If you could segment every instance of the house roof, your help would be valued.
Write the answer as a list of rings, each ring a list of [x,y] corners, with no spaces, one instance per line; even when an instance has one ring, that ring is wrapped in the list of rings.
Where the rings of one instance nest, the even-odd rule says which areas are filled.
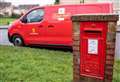
[[[34,5],[30,4],[32,5],[19,5],[19,9],[26,9],[24,10],[33,8],[35,7],[38,7],[39,5],[38,4]]]
[[[9,2],[0,2],[0,10],[10,6],[13,5]]]

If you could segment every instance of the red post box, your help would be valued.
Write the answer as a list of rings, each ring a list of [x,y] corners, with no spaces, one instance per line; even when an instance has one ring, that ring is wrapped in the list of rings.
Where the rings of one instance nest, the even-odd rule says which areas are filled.
[[[106,43],[105,45],[106,41],[106,37],[107,27],[107,23],[105,22],[83,22],[79,25],[81,26],[80,31],[80,49],[81,53],[80,57],[81,55],[80,60],[80,75],[94,77],[102,79],[104,78],[104,70],[105,62],[104,64],[105,60],[105,53],[106,49],[105,51]]]
[[[118,15],[77,15],[72,17],[73,25],[73,61],[73,65],[74,67],[73,72],[74,82],[112,82],[113,68],[114,57],[115,45],[115,31],[116,23],[118,19]]]

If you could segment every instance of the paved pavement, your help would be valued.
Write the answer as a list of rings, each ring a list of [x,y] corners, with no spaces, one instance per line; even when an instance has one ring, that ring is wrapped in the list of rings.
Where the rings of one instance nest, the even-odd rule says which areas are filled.
[[[0,45],[13,45],[9,42],[8,37],[8,30],[9,26],[0,26]]]
[[[8,29],[9,27],[9,25],[0,25],[0,29]]]

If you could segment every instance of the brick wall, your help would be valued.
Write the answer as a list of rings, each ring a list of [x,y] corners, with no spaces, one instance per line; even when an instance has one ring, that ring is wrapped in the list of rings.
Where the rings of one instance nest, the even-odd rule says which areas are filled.
[[[84,16],[79,15],[81,16],[77,15],[79,16],[74,16],[72,17],[73,25],[73,42],[74,40],[73,45],[73,82],[112,82],[113,72],[114,59],[115,53],[115,44],[116,28],[116,21],[118,20],[118,16],[116,15],[91,15],[92,16],[88,15],[82,15]],[[103,80],[101,80],[96,78],[92,78],[83,76],[80,75],[80,49],[79,51],[80,47],[80,22],[84,22],[82,21],[108,21],[108,28],[107,33],[106,37],[107,35],[106,46],[107,44],[106,53],[106,57],[105,68],[104,66],[105,70],[105,74],[104,72],[105,76]]]

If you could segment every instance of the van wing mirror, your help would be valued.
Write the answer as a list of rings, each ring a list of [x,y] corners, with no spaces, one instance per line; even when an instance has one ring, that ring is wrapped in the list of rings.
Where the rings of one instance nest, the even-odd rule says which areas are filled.
[[[28,18],[24,17],[20,20],[24,23],[27,23],[27,19]]]

